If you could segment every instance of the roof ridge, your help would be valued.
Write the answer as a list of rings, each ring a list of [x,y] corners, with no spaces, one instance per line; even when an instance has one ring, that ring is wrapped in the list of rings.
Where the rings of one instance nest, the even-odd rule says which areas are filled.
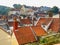
[[[31,30],[36,40],[37,40],[36,34],[30,26],[30,28]]]
[[[49,27],[53,21],[53,19],[51,19],[48,24],[43,26],[42,24],[41,27],[43,28],[47,33],[47,31]]]

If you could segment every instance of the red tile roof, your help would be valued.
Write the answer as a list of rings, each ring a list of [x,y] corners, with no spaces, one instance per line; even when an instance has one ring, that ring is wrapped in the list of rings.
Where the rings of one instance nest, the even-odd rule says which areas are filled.
[[[32,42],[36,41],[35,37],[32,32],[30,28],[31,27],[20,27],[16,30],[14,30],[15,35],[17,40],[20,45],[26,43]]]
[[[40,19],[37,24],[37,26],[41,25],[43,23],[47,25],[51,19],[52,18],[40,18]]]
[[[24,24],[32,24],[31,20],[29,19],[21,19],[21,23]],[[14,23],[12,22],[8,22],[9,26],[14,26],[12,24]],[[19,21],[18,23],[20,23]]]
[[[54,19],[49,29],[52,29],[52,31],[57,32],[58,32],[59,28],[59,22],[60,24],[59,19],[60,18],[54,18]]]
[[[43,24],[45,22],[45,18],[40,18],[40,19],[37,24],[36,26],[40,26],[42,22]]]
[[[50,29],[52,29],[52,31],[57,32],[58,32],[59,28],[59,18],[53,18],[53,21],[49,28]],[[48,24],[51,19],[52,18],[42,18],[38,21],[37,26],[38,26],[42,27],[40,26],[41,24],[42,23]]]
[[[33,26],[32,28],[36,34],[36,36],[42,36],[47,34],[45,30],[40,26]]]
[[[31,24],[31,20],[29,19],[21,19],[21,23],[26,24]]]
[[[10,26],[13,26],[13,22],[8,22],[9,27]],[[18,21],[18,23],[19,23],[19,22]]]
[[[17,40],[19,44],[22,44],[32,42],[36,41],[35,37],[32,31],[31,30],[31,28],[32,28],[33,31],[35,32],[36,36],[40,36],[45,35],[48,33],[46,32],[45,31],[41,26],[41,23],[45,23],[47,25],[51,19],[52,18],[41,18],[38,22],[36,26],[31,26],[31,27],[30,29],[30,27],[20,27],[16,30],[14,30],[15,35]],[[53,18],[53,21],[49,28],[50,29],[52,29],[52,31],[57,32],[58,32],[59,26],[59,18]],[[22,23],[26,23],[26,22],[30,23],[28,19],[21,19],[23,20]],[[28,20],[28,21],[27,22],[27,20]]]

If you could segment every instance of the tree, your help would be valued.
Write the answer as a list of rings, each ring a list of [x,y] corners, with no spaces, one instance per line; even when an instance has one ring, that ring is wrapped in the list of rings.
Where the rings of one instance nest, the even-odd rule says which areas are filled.
[[[49,17],[53,17],[53,13],[51,10],[49,11],[48,12]]]
[[[0,6],[0,14],[3,15],[7,15],[10,10],[10,8],[5,6]]]
[[[55,5],[52,9],[52,12],[56,14],[57,13],[59,12],[59,8],[56,6]]]
[[[14,4],[13,7],[17,9],[18,9],[22,6],[19,4]]]

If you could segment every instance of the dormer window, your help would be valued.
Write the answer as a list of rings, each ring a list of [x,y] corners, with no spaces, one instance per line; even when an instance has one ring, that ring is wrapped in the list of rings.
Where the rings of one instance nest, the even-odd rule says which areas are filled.
[[[42,26],[45,27],[45,25]]]
[[[42,25],[45,29],[46,24],[44,23],[42,23]]]

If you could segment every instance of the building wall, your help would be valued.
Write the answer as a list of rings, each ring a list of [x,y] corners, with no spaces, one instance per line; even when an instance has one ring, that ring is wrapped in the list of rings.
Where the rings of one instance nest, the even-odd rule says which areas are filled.
[[[20,10],[20,14],[25,14],[26,10],[24,6],[22,6]]]
[[[8,13],[9,17],[11,14],[16,14],[16,13],[20,14],[20,12],[18,11],[9,11]]]
[[[11,39],[12,45],[19,45],[14,34],[14,32]]]
[[[5,32],[1,29],[0,30],[0,45],[11,45],[11,36]]]

